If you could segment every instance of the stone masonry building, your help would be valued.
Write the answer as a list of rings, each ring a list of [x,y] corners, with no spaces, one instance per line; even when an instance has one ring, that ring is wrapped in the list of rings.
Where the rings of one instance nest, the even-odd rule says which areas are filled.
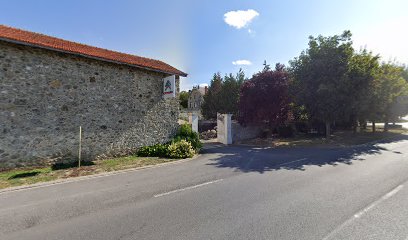
[[[201,109],[201,105],[203,104],[204,100],[204,96],[207,92],[208,89],[207,86],[203,87],[200,87],[199,85],[192,88],[194,89],[190,90],[189,89],[188,106],[188,110],[193,111],[200,111]]]
[[[163,99],[163,78],[175,75],[177,89],[179,85],[179,77],[188,75],[160,61],[112,51],[76,43],[35,33],[0,25],[0,170],[13,167],[30,166],[69,159],[76,159],[78,152],[79,125],[83,128],[82,155],[86,160],[124,154],[141,146],[165,142],[171,139],[178,127],[179,104],[177,98]]]

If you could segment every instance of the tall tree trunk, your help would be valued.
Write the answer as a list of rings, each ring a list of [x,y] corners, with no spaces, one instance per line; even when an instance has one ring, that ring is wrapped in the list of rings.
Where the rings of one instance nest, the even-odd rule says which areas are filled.
[[[360,130],[366,130],[367,128],[367,120],[360,119],[358,122],[359,122]]]
[[[352,126],[352,131],[354,134],[357,133],[358,119],[356,116],[352,115],[351,120],[352,125],[351,128]]]
[[[389,124],[387,119],[384,124],[384,132],[388,132],[389,128]]]
[[[389,128],[389,118],[387,114],[385,115],[384,124],[384,132],[388,132]]]
[[[362,129],[366,130],[367,128],[367,122],[365,119],[362,125]]]
[[[376,125],[375,121],[372,121],[372,131],[373,133],[376,132]]]
[[[356,120],[357,121],[353,121],[353,126],[352,127],[353,133],[357,133],[358,121]]]
[[[327,120],[325,124],[326,128],[326,139],[329,139],[330,137],[330,122],[328,121]]]

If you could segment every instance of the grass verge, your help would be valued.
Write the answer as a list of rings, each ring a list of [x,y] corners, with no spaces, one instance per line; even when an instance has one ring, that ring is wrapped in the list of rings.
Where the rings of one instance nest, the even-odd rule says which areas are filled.
[[[397,137],[407,133],[407,129],[391,129],[387,132],[383,132],[379,128],[378,131],[374,133],[369,130],[364,131],[357,133],[353,133],[350,131],[339,131],[334,133],[328,141],[326,138],[319,136],[302,135],[291,138],[273,138],[261,139],[259,138],[241,142],[241,144],[245,144],[258,146],[269,147],[284,147],[307,146],[332,147],[350,146],[362,144],[389,138]]]
[[[60,179],[81,176],[91,175],[99,173],[107,172],[153,165],[167,162],[176,161],[175,159],[170,159],[151,157],[143,157],[130,156],[126,157],[122,157],[90,162],[86,162],[78,169],[75,164],[60,164],[48,167],[25,169],[18,169],[0,172],[0,189],[5,188],[50,181]]]

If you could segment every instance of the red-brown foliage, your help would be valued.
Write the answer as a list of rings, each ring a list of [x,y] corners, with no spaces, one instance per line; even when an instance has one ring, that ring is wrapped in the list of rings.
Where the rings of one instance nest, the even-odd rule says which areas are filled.
[[[277,125],[285,123],[288,119],[289,105],[290,101],[289,96],[289,75],[284,66],[278,63],[275,70],[265,70],[254,75],[250,80],[245,82],[241,88],[239,107],[239,115],[238,120],[241,124],[258,123],[267,123],[270,125]]]

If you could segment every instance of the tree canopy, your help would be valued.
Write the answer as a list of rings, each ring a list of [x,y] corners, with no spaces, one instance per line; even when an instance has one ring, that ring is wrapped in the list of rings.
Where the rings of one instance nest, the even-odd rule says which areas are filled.
[[[181,91],[179,97],[179,99],[181,107],[186,108],[188,107],[188,103],[189,93],[185,91]]]
[[[204,102],[202,106],[202,112],[205,118],[210,119],[215,119],[217,112],[222,113],[232,113],[235,117],[238,113],[238,109],[239,93],[241,86],[244,82],[246,80],[244,72],[240,69],[238,73],[234,76],[233,74],[225,75],[224,79],[219,72],[214,74],[209,87],[207,93],[204,97]]]
[[[312,36],[309,37],[309,48],[301,53],[299,57],[290,62],[291,68],[291,72],[294,78],[295,98],[297,104],[305,106],[310,118],[318,120],[326,123],[326,133],[330,134],[330,125],[333,121],[344,118],[349,111],[348,107],[349,99],[348,91],[350,88],[350,82],[347,76],[348,70],[348,65],[352,58],[353,54],[351,35],[350,31],[346,31],[342,34],[328,37],[319,36],[316,38]]]
[[[379,56],[371,53],[365,49],[354,54],[350,60],[348,67],[348,72],[346,77],[348,78],[348,88],[347,92],[348,100],[348,111],[346,115],[353,125],[355,130],[357,126],[356,124],[358,120],[363,121],[367,120],[373,110],[373,102],[371,98],[375,89],[375,80],[378,75],[380,69]]]
[[[256,123],[267,123],[271,126],[276,126],[285,123],[288,119],[289,105],[290,101],[289,96],[289,75],[284,66],[280,64],[276,64],[275,70],[270,70],[270,68],[264,68],[264,70],[256,74],[249,80],[244,83],[240,91],[239,110],[239,116],[238,121],[243,124]]]
[[[375,130],[375,122],[384,121],[386,131],[389,122],[408,114],[408,67],[394,62],[380,63],[380,56],[365,49],[356,52],[352,46],[351,31],[344,31],[341,35],[309,37],[308,47],[300,55],[289,62],[289,69],[278,63],[273,71],[268,63],[263,62],[263,69],[247,81],[242,69],[236,75],[230,74],[223,77],[218,72],[214,75],[207,93],[204,97],[203,114],[206,118],[216,118],[216,112],[231,113],[238,117],[239,121],[244,124],[255,123],[269,123],[271,127],[283,124],[288,120],[288,114],[295,121],[324,124],[326,131],[326,137],[330,136],[331,127],[340,125],[356,130],[359,122],[364,126],[367,120],[373,122],[373,130]]]
[[[405,112],[403,107],[398,107],[399,103],[403,103],[403,97],[408,95],[408,86],[406,81],[403,77],[403,73],[404,69],[400,66],[390,63],[384,63],[380,69],[380,73],[377,78],[375,82],[377,86],[373,95],[375,97],[374,101],[376,102],[376,108],[380,111],[381,115],[379,117],[383,119],[386,124],[391,120],[395,120],[398,116],[403,116],[408,113]]]

